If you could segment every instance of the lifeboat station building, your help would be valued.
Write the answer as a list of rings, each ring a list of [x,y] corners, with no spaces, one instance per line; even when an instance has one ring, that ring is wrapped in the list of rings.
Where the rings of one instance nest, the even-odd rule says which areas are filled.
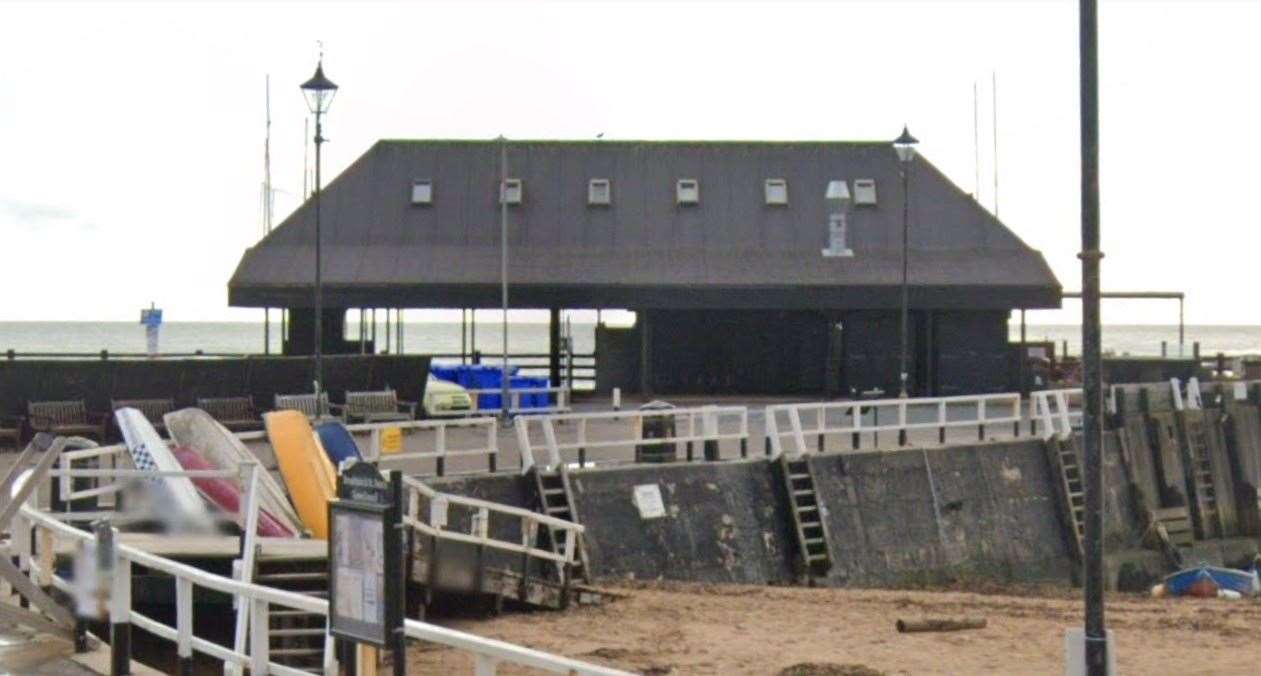
[[[1043,258],[922,156],[903,164],[889,142],[746,142],[380,140],[324,188],[321,201],[324,352],[359,352],[359,342],[344,339],[345,314],[352,308],[500,308],[501,201],[506,201],[511,309],[551,310],[553,374],[559,361],[559,311],[569,309],[630,309],[637,314],[632,328],[596,328],[597,388],[656,394],[846,395],[879,389],[891,394],[899,391],[904,215],[908,306],[908,370],[911,395],[927,396],[1010,390],[1017,388],[1018,352],[1008,339],[1008,319],[1013,310],[1060,307],[1061,287]],[[244,254],[228,285],[231,306],[287,309],[290,355],[311,352],[314,328],[315,207],[310,199]]]

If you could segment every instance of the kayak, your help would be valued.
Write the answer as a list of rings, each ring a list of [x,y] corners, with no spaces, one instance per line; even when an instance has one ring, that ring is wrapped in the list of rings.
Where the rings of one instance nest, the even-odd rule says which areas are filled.
[[[333,420],[320,423],[316,428],[320,443],[333,466],[339,469],[346,460],[362,460],[361,454],[350,432],[342,422]]]
[[[164,421],[175,444],[194,450],[216,469],[240,472],[241,463],[260,461],[253,452],[237,437],[205,411],[197,408],[188,408],[165,414]],[[259,504],[276,518],[288,530],[296,533],[301,531],[300,520],[282,486],[265,470],[258,473],[259,487]],[[239,479],[234,482],[240,491],[245,491]]]
[[[235,483],[229,479],[214,477],[191,478],[192,483],[205,498],[225,512],[232,515],[238,526],[244,529],[247,516],[241,508],[241,492]],[[296,537],[295,531],[288,528],[272,514],[260,506],[258,513],[257,534],[266,537],[291,538]],[[182,447],[176,447],[171,451],[185,470],[193,471],[217,469],[194,450]]]
[[[142,482],[142,511],[161,520],[169,530],[180,532],[213,532],[214,526],[204,501],[188,478],[181,476],[156,476]],[[136,469],[148,472],[180,472],[184,470],[147,418],[138,409],[126,407],[115,411],[116,420]]]
[[[281,475],[302,523],[316,539],[328,539],[328,503],[335,497],[337,478],[336,472],[304,413],[293,410],[281,410],[263,414],[266,431],[279,465]]]

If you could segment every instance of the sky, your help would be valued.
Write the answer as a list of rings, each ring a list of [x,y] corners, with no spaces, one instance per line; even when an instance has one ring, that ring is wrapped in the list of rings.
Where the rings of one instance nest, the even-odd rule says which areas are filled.
[[[271,81],[272,167],[278,223],[302,194],[305,105],[297,86],[310,76],[322,45],[327,75],[341,86],[326,123],[325,177],[333,177],[380,138],[527,138],[875,140],[892,138],[908,123],[926,158],[998,215],[1024,241],[1043,252],[1065,289],[1078,289],[1080,241],[1077,2],[1069,1],[776,2],[248,3],[19,3],[0,0],[0,284],[0,320],[131,320],[151,301],[166,309],[166,320],[260,320],[261,310],[227,308],[227,282],[243,250],[260,237],[266,78]],[[1100,2],[1101,182],[1105,290],[1185,290],[1189,324],[1261,324],[1261,304],[1252,296],[1261,237],[1251,203],[1260,177],[1252,159],[1261,141],[1249,123],[1261,118],[1261,89],[1255,86],[1261,2],[1148,2]],[[1108,301],[1103,316],[1108,323],[1174,323],[1177,303]],[[1030,322],[1073,323],[1081,307],[1070,300],[1062,311],[1030,313]]]

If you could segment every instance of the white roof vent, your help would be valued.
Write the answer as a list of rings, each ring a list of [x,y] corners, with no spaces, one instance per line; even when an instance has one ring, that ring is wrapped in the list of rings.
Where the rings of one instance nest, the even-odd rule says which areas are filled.
[[[611,204],[611,183],[609,179],[594,178],[589,180],[588,191],[588,206],[606,206]]]
[[[680,205],[692,205],[699,204],[699,182],[695,179],[678,179],[676,186],[676,203]]]
[[[877,196],[876,183],[874,179],[854,179],[854,205],[860,205],[873,206],[877,204]]]
[[[523,196],[523,183],[521,179],[515,178],[507,178],[501,187],[500,196],[500,202],[512,205],[517,205],[521,204]]]
[[[764,186],[764,194],[765,204],[769,206],[786,206],[788,203],[788,188],[786,179],[766,179]]]
[[[411,203],[414,205],[428,205],[432,204],[433,196],[433,187],[431,179],[417,179],[413,181],[411,195]]]

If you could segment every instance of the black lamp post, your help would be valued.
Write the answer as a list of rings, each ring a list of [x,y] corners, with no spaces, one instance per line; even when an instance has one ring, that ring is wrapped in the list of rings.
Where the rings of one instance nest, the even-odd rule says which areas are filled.
[[[909,225],[909,175],[910,165],[916,154],[917,139],[911,135],[905,125],[901,135],[892,142],[900,163],[903,198],[901,252],[902,261],[901,280],[900,353],[900,397],[908,397],[908,325],[909,303],[908,266]]]
[[[323,115],[327,113],[338,87],[323,74],[321,57],[314,75],[301,86],[310,110],[315,116],[315,173],[314,196],[315,226],[315,276],[314,299],[314,387],[317,398],[323,386],[322,375],[322,250],[320,216],[321,174],[321,146],[323,142],[321,120]]]

